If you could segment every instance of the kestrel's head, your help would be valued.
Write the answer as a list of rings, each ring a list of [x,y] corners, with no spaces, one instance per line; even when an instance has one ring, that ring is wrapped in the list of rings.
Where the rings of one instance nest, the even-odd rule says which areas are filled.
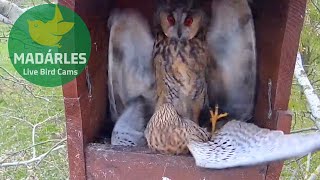
[[[155,19],[156,19],[156,23],[160,26],[163,32],[167,37],[182,40],[189,40],[195,37],[204,26],[205,22],[205,14],[193,0],[158,0],[158,8]]]

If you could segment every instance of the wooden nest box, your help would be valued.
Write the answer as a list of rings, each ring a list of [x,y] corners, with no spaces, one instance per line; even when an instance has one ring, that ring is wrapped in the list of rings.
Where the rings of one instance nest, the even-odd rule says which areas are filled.
[[[89,65],[77,79],[63,86],[67,124],[69,169],[70,168],[70,180],[99,179],[121,179],[125,180],[136,179],[162,179],[166,177],[173,180],[192,179],[220,180],[224,179],[263,180],[279,179],[283,163],[281,162],[253,167],[237,168],[222,170],[205,169],[196,167],[193,158],[188,156],[168,156],[152,153],[146,149],[132,148],[115,149],[105,144],[90,144],[96,141],[102,131],[111,133],[112,126],[109,120],[107,90],[107,68],[108,38],[109,34],[107,24],[109,13],[115,8],[136,8],[150,20],[152,16],[154,8],[153,0],[93,0],[89,1],[83,0],[59,0],[59,3],[72,9],[82,17],[90,30],[92,41],[92,50]],[[279,129],[289,133],[291,122],[291,114],[287,111],[300,33],[302,28],[306,5],[306,0],[255,0],[253,7],[257,42],[258,72],[257,103],[255,107],[255,124],[271,129]]]

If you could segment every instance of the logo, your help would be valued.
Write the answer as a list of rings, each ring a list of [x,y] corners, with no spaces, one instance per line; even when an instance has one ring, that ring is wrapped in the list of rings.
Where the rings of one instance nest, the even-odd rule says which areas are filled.
[[[53,47],[56,46],[60,48],[62,47],[59,43],[63,36],[67,33],[73,28],[74,24],[73,22],[63,22],[63,18],[58,6],[59,5],[56,5],[55,10],[55,14],[52,20],[48,21],[49,22],[44,22],[40,20],[33,20],[35,21],[28,20],[29,30],[30,35],[31,39],[41,45],[45,46],[49,46]]]
[[[28,10],[20,16],[13,26],[10,33],[8,44],[8,48],[11,61],[16,70],[22,77],[31,82],[40,86],[51,87],[59,86],[67,83],[75,79],[84,69],[88,63],[91,50],[91,40],[89,31],[86,25],[80,17],[70,9],[60,5],[47,4],[36,6]]]

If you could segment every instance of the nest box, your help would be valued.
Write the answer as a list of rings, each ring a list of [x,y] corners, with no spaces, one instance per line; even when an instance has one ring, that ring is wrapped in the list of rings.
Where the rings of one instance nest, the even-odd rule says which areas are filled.
[[[63,86],[63,90],[67,125],[68,155],[71,180],[100,179],[134,179],[162,179],[166,177],[173,180],[186,179],[212,179],[217,180],[221,179],[268,180],[278,179],[284,163],[280,162],[252,167],[235,168],[223,170],[215,170],[196,167],[193,158],[189,156],[169,156],[152,153],[146,149],[136,148],[115,148],[105,144],[94,143],[102,132],[111,132],[112,124],[109,119],[107,85],[108,41],[109,33],[107,23],[109,13],[115,8],[137,8],[147,19],[152,20],[153,9],[155,9],[153,0],[62,0],[58,2],[72,9],[80,15],[86,23],[90,31],[92,40],[92,49],[89,64],[82,74],[75,80]],[[255,0],[252,8],[254,17],[257,45],[258,67],[257,100],[255,108],[254,123],[265,128],[282,130],[287,133],[290,131],[291,115],[288,111],[288,105],[300,33],[302,29],[306,5],[306,0]]]

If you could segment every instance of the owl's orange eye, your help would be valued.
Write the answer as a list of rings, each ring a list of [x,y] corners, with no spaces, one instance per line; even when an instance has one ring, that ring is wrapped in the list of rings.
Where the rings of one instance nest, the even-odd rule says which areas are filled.
[[[193,18],[191,17],[187,17],[184,22],[184,25],[187,26],[191,26],[193,22]]]
[[[168,15],[167,18],[167,20],[171,26],[175,24],[175,20],[173,16],[174,15]]]

